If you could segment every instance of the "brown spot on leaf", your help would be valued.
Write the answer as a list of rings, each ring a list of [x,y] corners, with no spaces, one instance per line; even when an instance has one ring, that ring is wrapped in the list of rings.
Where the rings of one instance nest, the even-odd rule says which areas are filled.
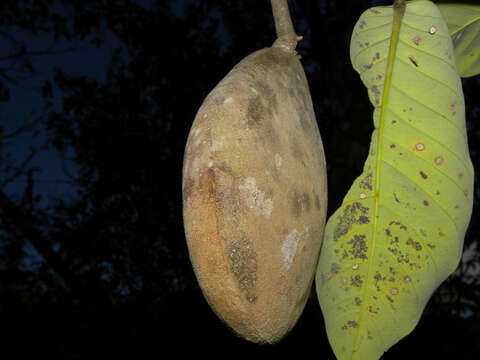
[[[363,206],[360,202],[353,202],[353,203],[346,205],[343,211],[343,215],[338,215],[337,219],[337,223],[335,229],[334,228],[333,240],[336,241],[341,237],[347,234],[350,230],[353,224],[365,224],[370,222],[369,218],[366,215],[368,211],[368,208]]]
[[[340,271],[341,268],[340,267],[337,263],[332,263],[331,268],[331,273],[336,274]]]
[[[347,325],[350,327],[356,328],[358,325],[356,321],[349,321],[351,320],[347,321]]]
[[[366,241],[366,237],[365,235],[361,235],[355,234],[351,240],[346,244],[351,244],[351,250],[349,251],[351,255],[355,258],[365,259],[367,258],[366,253],[368,248],[367,245]]]
[[[421,245],[418,241],[414,241],[412,238],[408,238],[406,245],[409,246],[413,247],[414,249],[418,251],[422,250],[422,246]]]
[[[360,182],[359,186],[361,187],[359,188],[371,190],[373,189],[372,184],[372,172],[370,172],[365,175],[365,176]]]
[[[427,174],[426,174],[422,171],[419,172],[420,176],[424,179],[427,179],[428,178]]]
[[[363,280],[362,280],[360,275],[356,275],[351,277],[351,284],[352,286],[361,287],[363,283]]]

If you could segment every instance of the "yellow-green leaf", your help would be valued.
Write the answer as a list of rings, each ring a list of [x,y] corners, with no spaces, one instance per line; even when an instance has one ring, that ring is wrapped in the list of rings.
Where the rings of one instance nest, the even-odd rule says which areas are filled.
[[[439,4],[439,8],[447,24],[454,43],[455,53],[457,60],[457,64],[461,77],[467,77],[474,76],[480,73],[480,5],[462,4]]]
[[[362,14],[354,29],[350,49],[352,63],[365,85],[374,108],[374,126],[369,153],[362,173],[354,182],[340,207],[328,221],[316,276],[316,288],[326,325],[329,341],[338,359],[374,360],[414,329],[434,289],[457,267],[461,255],[464,236],[472,212],[473,169],[468,150],[465,123],[464,99],[452,42],[447,25],[437,7],[429,1],[415,1],[394,7],[374,7]]]

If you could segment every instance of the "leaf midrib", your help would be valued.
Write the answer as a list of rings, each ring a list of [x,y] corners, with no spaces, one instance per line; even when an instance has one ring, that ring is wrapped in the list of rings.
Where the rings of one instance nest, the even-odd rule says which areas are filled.
[[[365,284],[365,288],[362,295],[362,301],[357,329],[351,350],[350,359],[353,359],[354,352],[358,341],[364,312],[366,294],[369,288],[372,276],[372,260],[375,254],[377,231],[376,232],[379,206],[380,172],[380,164],[382,155],[383,135],[386,112],[392,78],[394,61],[397,47],[402,19],[406,8],[405,1],[394,5],[394,9],[391,40],[389,49],[387,67],[385,76],[384,89],[381,108],[382,108],[379,123],[376,157],[375,192],[375,210],[373,216],[373,229],[371,251],[368,260],[368,267],[367,278]]]

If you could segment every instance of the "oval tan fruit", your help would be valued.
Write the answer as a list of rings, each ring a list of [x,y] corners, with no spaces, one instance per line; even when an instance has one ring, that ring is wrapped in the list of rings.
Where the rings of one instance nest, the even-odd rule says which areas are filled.
[[[295,324],[303,309],[309,295],[322,239],[327,205],[326,167],[322,142],[315,118],[307,82],[302,66],[296,56],[282,48],[270,47],[253,53],[238,64],[214,89],[205,100],[198,112],[190,132],[185,152],[183,174],[183,190],[184,222],[190,257],[198,280],[207,301],[220,318],[236,332],[251,342],[273,343],[281,339]]]

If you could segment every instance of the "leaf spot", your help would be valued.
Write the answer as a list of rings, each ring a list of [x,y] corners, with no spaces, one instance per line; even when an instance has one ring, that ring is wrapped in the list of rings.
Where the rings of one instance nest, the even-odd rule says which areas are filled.
[[[358,287],[361,287],[363,283],[363,279],[362,281],[360,275],[356,275],[353,277],[351,277],[351,285]]]
[[[416,59],[415,59],[413,55],[409,54],[408,57],[413,64],[414,66],[418,67],[418,63]]]
[[[340,270],[340,266],[336,263],[332,263],[331,268],[331,270],[330,270],[333,274],[337,274]]]
[[[423,151],[425,148],[424,144],[422,143],[418,143],[415,145],[415,149],[419,151]]]
[[[433,26],[432,25],[429,29],[428,33],[429,31],[429,35],[430,34],[432,35],[436,33],[437,29]]]
[[[435,164],[440,165],[442,164],[444,160],[443,159],[441,156],[439,156],[435,158]]]

